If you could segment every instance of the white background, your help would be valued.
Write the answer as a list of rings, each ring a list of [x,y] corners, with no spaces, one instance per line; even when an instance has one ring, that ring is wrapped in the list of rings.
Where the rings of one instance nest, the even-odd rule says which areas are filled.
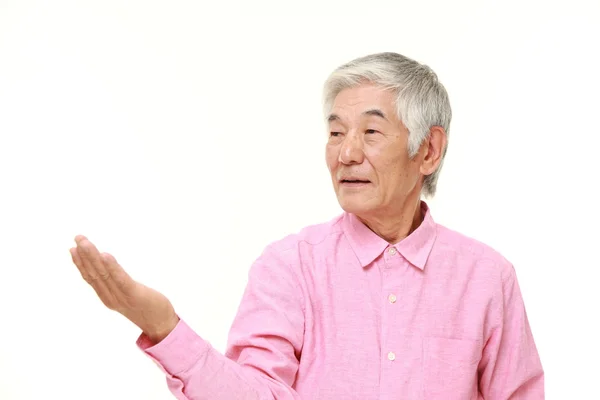
[[[139,330],[119,315],[106,310],[72,265],[68,250],[76,233],[85,234],[103,250],[114,254],[133,277],[165,293],[188,323],[222,352],[251,264],[268,243],[311,224],[326,221],[339,213],[324,161],[325,132],[321,112],[321,85],[332,68],[355,57],[379,51],[397,51],[432,66],[449,91],[454,113],[449,151],[436,198],[429,202],[436,221],[492,245],[515,264],[535,338],[546,373],[547,399],[598,399],[599,320],[598,253],[598,144],[600,107],[598,1],[466,1],[322,2],[208,2],[112,1],[0,1],[0,398],[10,400],[41,399],[172,399],[160,370],[134,346]]]

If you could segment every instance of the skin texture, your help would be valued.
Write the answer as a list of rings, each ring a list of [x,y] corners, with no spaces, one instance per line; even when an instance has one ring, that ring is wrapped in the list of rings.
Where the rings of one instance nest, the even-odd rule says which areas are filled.
[[[157,291],[142,284],[132,279],[119,264],[113,256],[107,253],[100,253],[94,244],[89,241],[85,236],[79,235],[75,237],[76,246],[70,249],[72,260],[79,270],[84,280],[93,288],[100,299],[107,308],[120,313],[140,328],[153,342],[158,343],[168,335],[175,327],[179,320],[171,303],[166,297]]]
[[[391,243],[396,243],[405,237],[420,224],[422,217],[419,206],[423,177],[435,171],[440,164],[442,152],[446,145],[446,135],[442,127],[432,127],[429,136],[412,159],[408,155],[408,131],[396,115],[393,94],[374,85],[366,84],[353,88],[344,90],[336,97],[329,120],[329,138],[326,147],[326,160],[336,195],[340,204],[345,211],[353,213],[378,235]],[[172,304],[163,294],[136,281],[128,275],[112,254],[100,252],[92,242],[82,235],[76,235],[75,240],[76,246],[70,249],[71,258],[84,279],[93,289],[106,307],[123,315],[142,330],[155,343],[160,342],[175,328],[179,320]],[[368,181],[363,183],[343,183],[344,178]]]
[[[335,99],[328,121],[329,125],[329,137],[326,149],[326,161],[338,201],[344,210],[354,214],[374,232],[391,243],[396,243],[408,235],[422,220],[419,206],[424,177],[435,171],[440,164],[441,156],[446,145],[446,133],[441,127],[432,127],[429,135],[413,158],[409,158],[408,147],[408,130],[398,118],[395,108],[395,98],[393,93],[371,84],[366,84],[341,91]],[[364,184],[350,184],[341,182],[345,178],[356,178],[370,181]]]

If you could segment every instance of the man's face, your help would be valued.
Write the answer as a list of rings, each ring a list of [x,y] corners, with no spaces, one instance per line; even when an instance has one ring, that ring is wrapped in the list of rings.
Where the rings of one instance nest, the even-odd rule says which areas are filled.
[[[393,213],[402,208],[408,197],[418,198],[422,185],[420,169],[424,151],[420,151],[414,159],[409,159],[408,148],[408,130],[397,117],[394,95],[390,91],[386,91],[375,85],[367,84],[341,91],[335,99],[329,119],[329,137],[326,149],[326,160],[339,203],[344,210],[359,216]]]

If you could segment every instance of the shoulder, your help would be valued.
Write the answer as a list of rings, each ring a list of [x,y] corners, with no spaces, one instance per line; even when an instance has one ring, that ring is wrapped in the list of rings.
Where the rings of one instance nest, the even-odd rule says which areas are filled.
[[[342,224],[344,216],[343,213],[334,217],[327,221],[315,224],[307,225],[296,232],[290,233],[275,240],[265,246],[261,254],[255,263],[264,268],[273,268],[281,270],[281,266],[286,266],[297,274],[302,274],[301,268],[305,264],[311,264],[314,259],[320,256],[326,256],[339,242],[339,238],[343,235]]]
[[[480,240],[437,223],[436,251],[446,257],[450,256],[460,268],[465,268],[469,269],[471,273],[490,278],[496,278],[499,283],[514,277],[514,265],[500,251],[488,244]]]
[[[279,280],[284,279],[293,280],[298,283],[304,281],[306,272],[319,256],[326,256],[331,249],[335,247],[343,233],[341,224],[343,217],[343,213],[325,222],[306,226],[294,233],[288,234],[268,244],[251,268],[250,274],[254,279],[265,280],[265,277],[276,276]]]
[[[297,231],[272,242],[266,246],[265,251],[270,254],[276,254],[282,256],[286,254],[290,254],[297,253],[302,248],[315,248],[327,243],[343,234],[342,225],[343,214],[340,214],[327,221],[320,223],[308,225]]]

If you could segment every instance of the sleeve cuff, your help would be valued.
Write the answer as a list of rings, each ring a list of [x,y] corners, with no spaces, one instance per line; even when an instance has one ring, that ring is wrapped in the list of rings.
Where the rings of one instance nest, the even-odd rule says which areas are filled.
[[[147,355],[156,362],[163,371],[170,376],[174,376],[190,369],[199,362],[210,349],[210,345],[190,328],[181,318],[175,328],[171,331],[167,337],[157,344],[153,344],[143,332],[136,341],[137,346]]]

